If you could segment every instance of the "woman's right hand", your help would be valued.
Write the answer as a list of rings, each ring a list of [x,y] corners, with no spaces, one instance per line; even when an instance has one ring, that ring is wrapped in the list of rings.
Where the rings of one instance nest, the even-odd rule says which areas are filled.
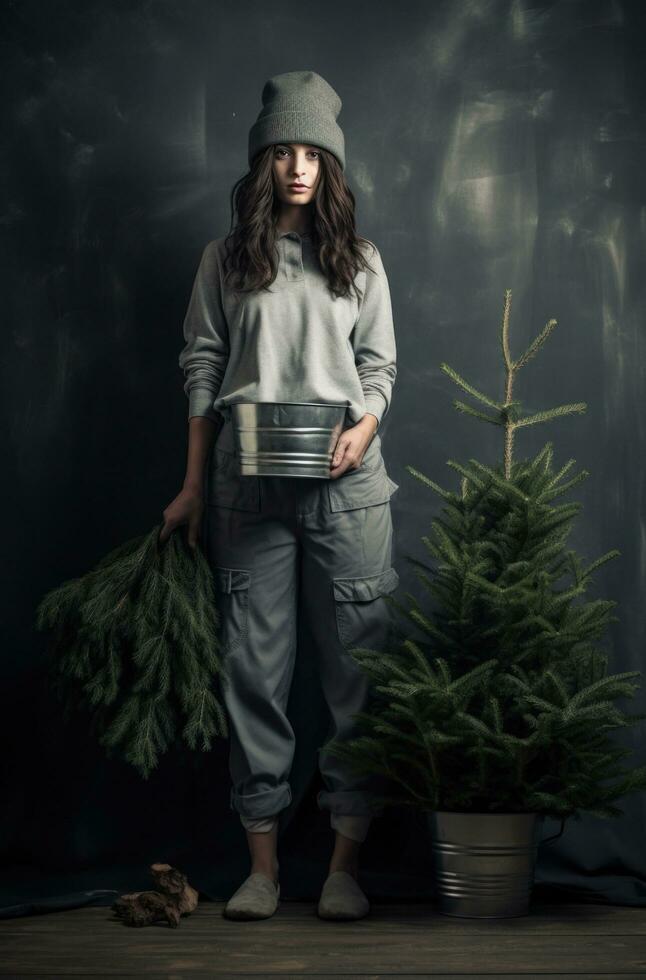
[[[201,527],[204,509],[203,492],[201,488],[184,487],[169,505],[163,510],[164,523],[159,535],[160,544],[164,543],[176,528],[184,524],[188,524],[188,542],[190,547],[195,550]]]

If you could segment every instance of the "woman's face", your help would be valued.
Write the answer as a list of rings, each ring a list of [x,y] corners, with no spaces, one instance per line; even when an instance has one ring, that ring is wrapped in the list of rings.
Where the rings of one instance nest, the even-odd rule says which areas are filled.
[[[277,194],[282,203],[289,205],[301,205],[311,203],[314,197],[320,174],[320,151],[316,146],[307,144],[279,143],[274,145],[273,164],[273,172]],[[300,184],[301,188],[293,185]]]

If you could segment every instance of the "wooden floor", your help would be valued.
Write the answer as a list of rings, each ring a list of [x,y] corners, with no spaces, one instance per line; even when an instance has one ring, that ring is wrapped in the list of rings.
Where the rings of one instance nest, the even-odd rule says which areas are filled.
[[[124,926],[109,908],[88,908],[0,921],[0,977],[131,977],[166,978],[201,977],[342,978],[425,977],[441,978],[468,977],[632,978],[646,977],[646,909],[601,905],[533,904],[530,916],[490,920],[462,919],[438,914],[432,904],[373,904],[368,918],[352,922],[330,922],[318,918],[314,904],[283,901],[273,918],[254,922],[233,922],[222,917],[223,902],[201,902],[195,913],[182,919],[177,930],[161,925],[136,929]]]

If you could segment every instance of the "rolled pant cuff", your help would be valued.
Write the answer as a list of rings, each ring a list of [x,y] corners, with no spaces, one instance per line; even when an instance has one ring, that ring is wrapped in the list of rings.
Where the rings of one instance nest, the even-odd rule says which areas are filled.
[[[317,804],[319,809],[327,810],[336,815],[367,816],[379,816],[383,811],[383,806],[376,804],[370,794],[358,790],[340,791],[334,791],[320,790],[317,795]]]
[[[372,819],[372,815],[362,816],[331,813],[330,818],[330,824],[333,829],[341,833],[342,835],[355,841],[361,843],[366,839]]]
[[[240,813],[240,819],[244,828],[255,833],[263,833],[272,832],[278,821],[278,815],[261,818],[249,818]]]
[[[230,808],[245,817],[252,819],[266,818],[275,816],[283,809],[290,805],[292,800],[291,787],[287,782],[276,787],[253,794],[237,793],[233,787],[230,792]]]

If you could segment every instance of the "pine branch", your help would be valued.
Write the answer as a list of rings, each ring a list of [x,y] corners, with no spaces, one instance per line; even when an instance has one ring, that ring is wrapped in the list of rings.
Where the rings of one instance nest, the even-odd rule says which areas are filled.
[[[480,401],[501,412],[503,406],[499,403],[484,394],[471,385],[446,363],[443,362],[440,366],[441,370],[448,375],[451,379],[468,393]]]
[[[456,495],[453,492],[446,490],[429,478],[411,466],[407,465],[404,467],[408,472],[421,482],[432,489],[442,497],[448,500],[453,500],[457,499]]]
[[[528,501],[528,495],[516,486],[510,481],[506,480],[502,477],[492,468],[474,459],[469,460],[471,465],[476,467],[480,471],[487,474],[492,482],[504,492],[513,494],[520,500],[524,502]]]
[[[559,406],[553,409],[546,410],[518,419],[514,424],[516,428],[528,425],[551,420],[551,419],[561,417],[568,414],[585,412],[587,407],[586,403],[575,403],[573,404]]]
[[[453,460],[448,459],[446,464],[464,476],[468,482],[472,483],[479,489],[484,491],[486,489],[486,485],[485,481],[481,480],[477,475],[470,471],[463,465]]]
[[[514,371],[518,371],[529,360],[533,357],[544,343],[547,338],[557,324],[557,320],[552,318],[547,323],[540,333],[539,333],[530,346],[525,352],[513,365]]]
[[[175,736],[177,719],[185,719],[182,735],[193,748],[199,735],[207,748],[213,735],[227,735],[226,718],[215,687],[224,670],[218,655],[216,596],[208,563],[199,549],[194,559],[186,541],[186,528],[180,528],[172,534],[162,550],[159,546],[159,525],[146,535],[135,538],[109,553],[86,576],[66,583],[46,595],[38,607],[36,621],[39,629],[53,628],[48,660],[56,689],[69,707],[73,704],[92,710],[92,725],[100,724],[101,742],[107,750],[116,750],[146,778]]]
[[[590,578],[593,572],[597,571],[600,567],[608,561],[620,556],[621,552],[617,549],[612,549],[588,565],[582,573],[582,577],[586,580]]]
[[[500,416],[492,416],[477,410],[468,404],[458,399],[453,399],[453,406],[463,413],[468,414],[480,420],[500,426],[504,424],[504,422]]]

